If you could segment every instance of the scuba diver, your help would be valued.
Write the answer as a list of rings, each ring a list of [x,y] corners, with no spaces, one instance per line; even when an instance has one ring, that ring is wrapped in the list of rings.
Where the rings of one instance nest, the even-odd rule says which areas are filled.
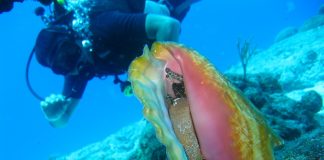
[[[52,94],[44,99],[37,97],[42,100],[40,104],[46,118],[53,127],[60,127],[65,125],[78,104],[89,80],[95,77],[103,77],[111,75],[115,76],[115,84],[119,83],[123,92],[127,87],[130,88],[130,82],[119,80],[118,75],[126,73],[131,61],[141,54],[145,45],[150,45],[154,41],[172,41],[177,42],[179,37],[181,21],[183,20],[189,10],[192,3],[197,1],[191,0],[103,0],[93,0],[89,5],[91,9],[85,10],[86,14],[75,8],[69,9],[70,5],[68,0],[38,0],[45,5],[53,4],[54,11],[51,16],[45,17],[42,10],[35,11],[44,18],[48,27],[40,32],[33,50],[39,63],[44,66],[51,68],[54,73],[65,76],[64,85],[62,94]],[[80,17],[85,19],[81,24],[79,20]],[[88,24],[88,28],[81,25],[85,23]]]

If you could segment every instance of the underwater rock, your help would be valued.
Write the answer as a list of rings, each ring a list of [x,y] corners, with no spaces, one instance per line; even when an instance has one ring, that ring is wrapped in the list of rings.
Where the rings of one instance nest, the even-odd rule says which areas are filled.
[[[250,75],[248,81],[243,81],[237,77],[233,79],[231,74],[226,74],[233,84],[240,86],[246,86],[243,88],[241,88],[244,94],[254,103],[257,108],[261,109],[262,112],[267,115],[269,123],[273,126],[284,139],[289,140],[297,138],[303,133],[307,132],[319,126],[317,120],[315,120],[315,114],[319,112],[322,106],[322,98],[320,94],[313,90],[304,90],[296,92],[292,92],[286,93],[282,91],[278,82],[279,81],[272,79],[275,77],[279,77],[274,74],[272,78],[269,75],[265,76],[266,74],[262,73],[263,76],[254,75]],[[247,83],[244,85],[242,83]],[[258,83],[255,81],[259,81]]]
[[[279,77],[276,73],[269,73],[249,74],[248,78],[244,81],[239,76],[228,73],[224,74],[232,81],[231,82],[235,85],[242,90],[246,97],[250,99],[252,103],[264,113],[267,117],[268,121],[277,132],[281,136],[286,140],[292,140],[298,138],[300,135],[318,127],[319,120],[318,122],[316,115],[320,110],[322,106],[322,98],[320,94],[316,90],[321,91],[317,89],[311,88],[303,90],[296,90],[289,92],[282,90],[281,86],[278,81]],[[311,55],[314,53],[306,52],[304,57],[315,57],[313,56],[306,56]],[[296,63],[300,64],[298,61]],[[280,75],[284,76],[285,74]]]
[[[321,128],[305,134],[300,138],[292,141],[288,141],[285,143],[285,147],[281,149],[281,151],[276,152],[276,158],[280,160],[322,160],[324,156],[324,144],[323,146],[324,138],[324,128]]]
[[[241,72],[242,69],[240,65],[234,66],[230,69],[225,74],[232,83],[242,90],[245,95],[257,106],[267,118],[270,125],[288,144],[282,150],[278,150],[276,155],[277,159],[316,159],[323,158],[323,145],[324,139],[323,135],[324,125],[324,109],[323,105],[324,89],[324,27],[317,27],[322,24],[320,17],[318,20],[312,19],[305,23],[303,32],[299,32],[287,38],[283,41],[279,41],[250,59],[247,69],[247,81],[242,81],[243,74]],[[307,142],[307,137],[318,130],[323,132],[310,143]],[[310,24],[312,20],[317,21]],[[309,29],[305,28],[307,23]],[[316,29],[310,29],[315,26]],[[299,151],[295,151],[294,147]],[[298,155],[299,152],[303,154]]]
[[[322,106],[323,101],[320,95],[315,91],[311,91],[307,92],[303,95],[301,100],[300,103],[304,105],[300,105],[304,108],[300,108],[299,110],[304,111],[305,115],[310,116],[308,117],[312,117],[318,112],[319,112]]]
[[[271,77],[271,75],[263,74],[256,75],[254,74],[249,74],[247,75],[248,79],[244,80],[239,75],[235,75],[227,73],[225,75],[231,82],[232,83],[242,91],[247,98],[251,100],[251,101],[256,107],[260,109],[261,108],[267,103],[269,94],[266,92],[270,92],[272,93],[281,91],[281,87],[278,81],[275,77]]]
[[[298,138],[302,134],[319,127],[318,121],[315,120],[314,115],[318,112],[322,105],[321,98],[315,91],[309,91],[311,92],[306,92],[302,99],[298,101],[290,98],[282,94],[273,94],[268,98],[268,102],[264,106],[261,110],[267,117],[268,121],[273,128],[277,131],[280,136],[286,140],[292,140]],[[310,106],[315,108],[317,109],[309,110],[309,109]]]
[[[262,94],[264,93],[259,88],[255,87],[248,87],[244,89],[244,95],[246,95],[248,99],[250,99],[253,104],[259,109],[261,109],[267,102],[267,98],[268,98],[266,94]]]
[[[144,119],[140,121],[124,128],[114,134],[109,136],[105,140],[87,146],[79,150],[69,154],[51,158],[49,159],[56,160],[110,160],[114,159],[127,160],[148,160],[152,159],[157,160],[166,160],[165,147],[155,138],[155,131],[152,125]]]
[[[322,4],[319,9],[318,14],[320,15],[324,15],[324,4]]]
[[[277,121],[278,125],[279,126],[275,129],[279,130],[278,128],[280,128],[280,132],[280,136],[286,140],[287,141],[293,140],[299,138],[302,134],[302,133],[298,126],[294,125],[297,123],[292,121],[291,122],[289,121]],[[283,122],[281,123],[278,122]]]
[[[314,86],[318,82],[324,79],[323,65],[324,67],[324,27],[321,27],[315,30],[310,30],[306,32],[300,32],[293,36],[286,39],[285,41],[281,41],[274,44],[266,50],[257,54],[251,58],[247,67],[247,75],[254,75],[269,74],[273,77],[278,80],[279,85],[283,91],[292,91],[297,89],[308,88]],[[236,77],[242,74],[240,64],[229,69],[225,74],[236,75]]]
[[[275,39],[275,42],[278,42],[294,35],[298,32],[298,29],[295,27],[288,27],[279,32]]]
[[[320,27],[324,25],[324,15],[317,15],[315,16],[314,16],[305,22],[304,23],[300,28],[299,31],[302,32],[313,29]]]
[[[312,65],[316,62],[318,55],[315,51],[311,50],[306,52],[305,53],[301,58],[300,56],[300,65],[294,68],[295,71],[300,71],[304,72],[308,70],[312,67],[314,66]]]
[[[281,92],[282,90],[282,88],[280,84],[278,79],[279,75],[273,74],[274,75],[268,74],[260,74],[262,75],[258,75],[258,80],[261,88],[263,92],[270,92],[274,93]]]

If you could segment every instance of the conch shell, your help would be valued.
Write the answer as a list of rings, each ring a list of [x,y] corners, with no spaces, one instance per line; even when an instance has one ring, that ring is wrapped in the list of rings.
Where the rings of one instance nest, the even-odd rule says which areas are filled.
[[[261,115],[251,102],[247,99],[203,57],[195,51],[174,43],[162,43],[158,42],[153,44],[151,51],[146,47],[143,55],[135,59],[131,64],[129,68],[129,80],[131,81],[134,93],[144,106],[143,112],[146,119],[152,123],[156,130],[156,134],[158,138],[166,147],[167,155],[170,160],[183,160],[187,159],[194,160],[204,159],[211,160],[267,160],[274,159],[273,152],[273,147],[283,144],[283,141],[270,129]]]

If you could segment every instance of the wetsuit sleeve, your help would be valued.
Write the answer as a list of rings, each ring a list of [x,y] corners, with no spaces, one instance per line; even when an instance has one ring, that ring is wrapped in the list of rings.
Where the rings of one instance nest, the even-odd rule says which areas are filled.
[[[128,0],[128,4],[130,8],[133,13],[143,13],[144,11],[145,5],[145,1],[147,0]]]
[[[64,96],[78,99],[82,99],[81,98],[85,90],[88,80],[83,79],[78,76],[65,76],[64,85],[63,94]]]

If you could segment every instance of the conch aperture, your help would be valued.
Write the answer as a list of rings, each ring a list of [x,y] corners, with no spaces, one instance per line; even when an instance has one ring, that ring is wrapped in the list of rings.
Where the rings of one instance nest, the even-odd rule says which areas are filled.
[[[166,147],[168,157],[172,160],[183,160],[187,159],[194,160],[204,159],[211,160],[263,160],[274,159],[273,152],[273,147],[282,145],[283,141],[269,128],[262,116],[250,101],[249,101],[232,85],[203,57],[195,51],[174,43],[160,43],[158,42],[153,44],[151,51],[146,47],[143,55],[135,59],[131,64],[129,70],[129,80],[131,81],[134,93],[144,106],[143,112],[146,119],[152,123],[156,130],[156,134],[158,138]]]

